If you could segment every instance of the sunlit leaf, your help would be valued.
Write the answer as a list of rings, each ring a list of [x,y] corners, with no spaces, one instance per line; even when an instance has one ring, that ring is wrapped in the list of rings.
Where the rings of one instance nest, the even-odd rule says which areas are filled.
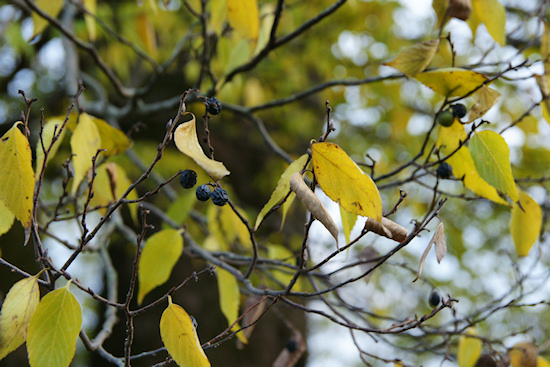
[[[216,270],[218,285],[218,290],[220,306],[222,312],[227,320],[229,325],[233,324],[237,319],[239,315],[240,293],[237,279],[230,273],[219,267]],[[238,333],[237,336],[244,344],[248,342],[242,333]],[[233,331],[240,329],[237,322],[232,328]]]
[[[511,198],[514,202],[518,200],[518,195],[516,185],[512,173],[509,158],[509,149],[505,140],[498,133],[486,130],[475,134],[470,141],[469,146],[470,153],[477,171],[482,178],[501,192]]]
[[[339,206],[343,228],[344,235],[346,240],[346,244],[350,242],[350,236],[357,219],[357,214],[353,213],[351,213],[342,208],[342,206]]]
[[[363,216],[370,217],[379,222],[382,220],[382,204],[379,192],[376,186],[370,177],[363,172],[355,163],[338,145],[324,142],[325,143],[316,143],[311,146],[315,176],[320,186],[323,190],[332,200],[339,203],[346,210],[352,213]]]
[[[42,136],[44,147],[47,151],[51,144],[54,136],[54,131],[56,135],[59,132],[60,128],[63,123],[63,119],[59,118],[52,118],[47,120],[45,124],[42,132]],[[36,151],[36,170],[35,177],[37,180],[44,164],[44,152],[42,148],[42,144],[39,139],[37,142],[35,153]],[[63,129],[58,139],[54,143],[48,155],[46,163],[50,161],[54,157],[58,150],[61,144],[65,134],[66,129]]]
[[[472,327],[466,330],[465,334],[461,335],[458,346],[458,353],[457,358],[459,367],[473,367],[481,354],[482,348],[482,342],[479,338],[469,337],[469,334],[473,336],[477,335],[475,327]]]
[[[455,96],[464,96],[482,86],[488,79],[485,75],[469,70],[458,68],[453,68],[444,68],[423,72],[416,75],[415,77],[418,81],[434,90],[436,92],[444,96],[450,97]]]
[[[472,1],[473,9],[478,19],[486,26],[487,30],[494,40],[502,46],[506,45],[506,33],[505,29],[506,19],[506,14],[504,6],[500,2],[499,0],[476,0]]]
[[[4,234],[9,231],[13,224],[15,218],[12,212],[6,207],[4,203],[0,199],[0,236]]]
[[[88,37],[90,41],[95,41],[97,36],[97,28],[95,18],[91,15],[96,15],[97,11],[97,0],[82,0],[83,7],[91,14],[85,14],[84,17],[85,22],[88,33]]]
[[[64,0],[35,0],[35,5],[42,10],[52,17],[56,19],[60,12],[63,7]],[[31,39],[35,37],[39,34],[46,28],[49,23],[46,19],[43,18],[35,12],[32,12],[32,18],[34,27],[33,32]]]
[[[171,229],[164,229],[151,236],[146,242],[139,260],[138,277],[139,285],[137,299],[138,304],[142,303],[143,299],[150,291],[166,282],[169,278],[173,268],[182,254],[183,248],[183,239],[179,230]]]
[[[101,139],[98,129],[96,125],[88,114],[84,113],[81,114],[77,125],[72,134],[70,142],[72,153],[76,155],[73,158],[74,174],[72,192],[74,194],[78,188],[78,187],[86,175],[87,171],[92,167],[92,158],[96,155],[97,150],[101,148]]]
[[[533,344],[529,342],[522,342],[514,345],[512,349],[509,351],[510,359],[510,364],[514,367],[540,367],[536,364],[538,363],[538,352],[537,347]]]
[[[28,325],[38,305],[40,294],[37,280],[37,276],[26,278],[17,282],[11,287],[4,300],[0,314],[0,360],[23,344],[27,338],[27,331]]]
[[[536,367],[550,367],[550,361],[549,361],[545,358],[539,355],[537,358],[537,362]]]
[[[31,319],[28,328],[27,350],[31,367],[40,367],[44,366],[55,367],[65,367],[69,365],[75,353],[76,341],[81,328],[82,320],[82,314],[80,305],[69,289],[70,282],[66,286],[49,293],[43,297]]]
[[[196,121],[195,116],[191,114],[192,115],[192,119],[179,125],[174,134],[174,140],[177,147],[180,151],[190,157],[216,181],[230,174],[230,173],[222,163],[208,158],[204,153],[198,141],[196,130]]]
[[[228,21],[230,25],[240,37],[249,40],[256,41],[259,33],[259,14],[257,0],[228,0]]]
[[[274,191],[273,192],[269,200],[264,206],[261,210],[257,217],[254,229],[255,230],[258,228],[265,216],[272,208],[281,202],[286,196],[289,192],[290,188],[289,185],[290,178],[292,174],[303,169],[305,164],[308,159],[308,155],[304,154],[288,166],[281,176]]]
[[[176,304],[172,303],[172,298],[168,296],[169,305],[162,314],[160,324],[160,332],[163,343],[175,362],[181,367],[209,367],[210,363],[203,350],[191,318],[182,307]]]
[[[101,143],[101,148],[105,150],[105,156],[111,156],[122,153],[128,149],[131,145],[130,141],[126,135],[120,130],[108,124],[105,120],[83,113],[80,116],[81,119],[85,114],[92,120],[96,127],[100,137]]]
[[[24,228],[29,228],[31,224],[33,205],[33,199],[35,183],[32,167],[32,163],[31,150],[27,139],[17,126],[21,122],[17,122],[1,137],[0,148],[0,162],[2,162],[2,168],[0,171],[0,199],[4,204],[15,216],[21,223]]]
[[[501,95],[499,92],[493,89],[486,86],[484,86],[474,93],[473,97],[477,100],[470,110],[469,121],[473,121],[481,117],[495,105],[498,101]]]
[[[395,68],[408,76],[413,77],[424,70],[429,64],[438,49],[439,39],[431,40],[430,41],[420,42],[405,49],[393,60],[383,64]]]
[[[542,208],[525,192],[519,189],[519,202],[521,207],[516,203],[513,205],[510,224],[510,231],[515,244],[516,249],[518,256],[526,256],[537,239],[540,233],[542,226]]]

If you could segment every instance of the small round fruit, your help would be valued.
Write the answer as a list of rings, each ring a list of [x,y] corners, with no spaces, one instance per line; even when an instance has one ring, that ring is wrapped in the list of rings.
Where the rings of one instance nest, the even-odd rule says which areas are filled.
[[[215,97],[211,97],[206,99],[206,106],[207,112],[211,114],[212,115],[217,115],[221,112],[222,108],[221,102]]]
[[[429,301],[430,306],[434,307],[434,308],[438,306],[440,302],[441,299],[439,294],[435,291],[434,291],[430,294]]]
[[[298,348],[298,343],[293,339],[288,339],[286,342],[285,347],[290,353],[294,353]]]
[[[209,185],[205,184],[198,186],[196,190],[196,196],[199,201],[207,201],[211,196],[211,189]]]
[[[217,188],[212,192],[211,196],[213,203],[218,206],[222,206],[226,204],[229,200],[227,192],[223,189],[221,188]]]
[[[436,171],[438,177],[439,177],[443,179],[447,179],[451,177],[453,172],[453,170],[451,166],[446,162],[444,162],[440,164]]]
[[[452,112],[455,117],[460,119],[461,118],[465,116],[467,112],[467,109],[465,105],[457,103],[451,106]]]
[[[180,178],[180,183],[183,188],[187,189],[191,188],[196,185],[197,180],[197,176],[196,172],[192,170],[186,169],[181,173]]]
[[[454,122],[454,115],[449,110],[445,110],[439,115],[437,120],[440,125],[446,127],[450,127]]]

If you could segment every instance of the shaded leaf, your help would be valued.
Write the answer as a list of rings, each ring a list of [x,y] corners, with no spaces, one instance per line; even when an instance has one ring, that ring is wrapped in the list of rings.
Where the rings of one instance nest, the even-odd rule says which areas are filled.
[[[473,121],[481,117],[493,107],[498,101],[501,95],[499,92],[493,89],[486,86],[482,86],[479,90],[474,93],[474,98],[476,98],[476,102],[472,108],[470,109],[469,122]]]
[[[229,325],[233,324],[237,319],[239,315],[240,293],[237,280],[231,273],[219,267],[216,270],[218,285],[218,291],[221,310],[227,320]],[[237,336],[242,343],[247,343],[246,337],[242,333],[238,333]],[[238,322],[230,329],[234,331],[239,329]]]
[[[139,262],[138,278],[139,286],[137,298],[138,305],[142,303],[143,299],[150,291],[166,282],[169,278],[173,268],[181,255],[183,250],[183,239],[179,230],[171,229],[166,229],[158,232],[151,236],[145,243]]]
[[[535,78],[540,89],[542,95],[544,99],[541,104],[542,111],[543,116],[548,123],[550,123],[550,98],[548,98],[550,95],[550,88],[548,84],[548,75],[535,75]],[[547,73],[550,69],[545,63],[545,70]]]
[[[32,167],[32,163],[31,150],[27,139],[17,126],[22,122],[17,122],[1,137],[0,148],[0,162],[2,162],[2,168],[0,171],[0,199],[4,204],[14,215],[17,220],[19,220],[24,228],[29,228],[31,224],[33,205],[33,198],[35,185],[34,174]]]
[[[537,239],[540,233],[542,226],[542,220],[543,216],[541,207],[525,192],[519,189],[519,201],[521,207],[516,203],[513,205],[510,224],[510,230],[516,249],[518,256],[526,256]]]
[[[350,241],[350,236],[357,219],[357,214],[353,213],[351,213],[342,208],[343,207],[339,205],[344,234],[346,242],[347,243],[351,242]]]
[[[506,45],[506,34],[505,30],[506,14],[504,6],[497,0],[476,0],[472,1],[473,9],[478,19],[486,26],[487,30],[494,40],[502,46]]]
[[[485,75],[469,70],[458,68],[449,67],[423,72],[416,75],[415,77],[418,81],[432,89],[436,92],[444,96],[450,97],[455,96],[463,96],[482,86],[488,79]]]
[[[23,344],[27,338],[27,329],[32,316],[38,306],[40,295],[37,276],[26,278],[17,282],[11,287],[4,300],[0,315],[0,360]]]
[[[60,12],[63,7],[64,0],[35,0],[35,5],[42,10],[52,17],[56,19]],[[39,34],[46,28],[49,23],[46,19],[43,18],[35,12],[32,13],[33,27],[34,25],[33,34],[31,39],[35,37]]]
[[[400,71],[409,77],[413,77],[424,70],[429,64],[436,52],[439,44],[439,39],[431,40],[430,41],[420,42],[403,50],[394,60],[383,64],[394,68]]]
[[[248,340],[250,337],[254,329],[256,324],[255,324],[262,315],[266,308],[266,298],[255,294],[250,294],[246,299],[244,303],[244,309],[249,312],[246,312],[242,320],[242,324],[248,327],[242,331],[243,336]],[[237,341],[237,349],[244,349],[244,344],[239,338]]]
[[[540,367],[537,365],[538,359],[538,352],[537,347],[533,344],[529,342],[523,342],[515,344],[509,353],[510,357],[510,362],[513,367]]]
[[[316,143],[311,146],[313,163],[315,176],[320,186],[328,197],[337,202],[346,210],[352,213],[363,216],[370,217],[379,222],[382,220],[382,204],[379,192],[376,186],[370,177],[363,172],[355,163],[338,145],[324,142],[322,143]]]
[[[175,362],[181,367],[200,367],[211,366],[203,350],[191,318],[182,307],[172,302],[171,296],[168,296],[169,305],[162,314],[160,324],[160,332],[163,343]]]
[[[267,247],[268,253],[267,255],[269,259],[281,261],[291,265],[295,265],[296,259],[295,255],[287,248],[283,246],[279,245],[272,244],[268,244]],[[291,271],[282,271],[276,268],[275,268],[271,270],[270,269],[270,273],[279,283],[274,282],[273,288],[281,288],[281,284],[285,289],[292,279],[294,275]],[[293,287],[293,291],[300,292],[301,290],[301,282],[297,281]]]
[[[466,330],[465,334],[461,335],[458,346],[458,353],[457,358],[459,367],[473,367],[481,354],[482,348],[482,341],[477,338],[469,337],[469,334],[473,336],[477,335],[475,327],[472,327]]]
[[[69,365],[75,353],[76,341],[81,328],[82,320],[82,314],[80,306],[78,302],[69,289],[70,281],[66,286],[49,293],[43,297],[31,319],[28,328],[27,348],[31,367],[40,367],[44,366],[55,367],[65,367]]]
[[[235,213],[228,204],[222,207],[211,205],[207,211],[208,227],[210,233],[214,235],[218,244],[220,245],[220,249],[224,251],[230,250],[232,246],[235,247],[239,245],[249,251],[252,247],[252,243],[250,238],[250,234],[247,227]],[[242,213],[244,212],[240,209],[237,209]]]
[[[258,39],[259,29],[259,14],[257,0],[228,0],[228,13],[227,17],[230,25],[240,37],[254,42]]]
[[[433,0],[432,5],[437,17],[437,20],[436,29],[440,29],[450,18],[447,13],[449,8],[449,0]]]
[[[157,43],[155,30],[153,24],[149,18],[149,14],[145,12],[140,12],[136,17],[136,31],[139,38],[148,54],[154,57],[158,56],[158,47]]]
[[[444,227],[443,222],[440,222],[430,241],[422,255],[417,275],[413,282],[415,282],[420,278],[425,260],[433,244],[435,244],[436,257],[439,264],[447,252],[447,249],[444,232]]]
[[[72,153],[76,155],[73,158],[74,173],[72,191],[73,195],[77,190],[79,185],[85,177],[87,172],[92,166],[92,158],[96,155],[97,150],[101,148],[101,138],[97,126],[89,115],[85,113],[80,115],[78,123],[72,134],[70,142]]]
[[[96,127],[101,141],[100,147],[105,150],[105,156],[112,156],[121,153],[125,151],[130,147],[131,143],[127,136],[120,130],[112,126],[104,120],[93,116],[82,113],[80,116],[81,119],[83,115],[86,115],[92,120]]]
[[[196,121],[195,116],[191,114],[192,118],[190,121],[180,124],[176,129],[174,136],[174,140],[177,147],[180,151],[191,158],[202,168],[208,173],[208,175],[216,181],[230,174],[230,173],[222,163],[208,158],[204,153],[198,141],[196,130]]]
[[[91,42],[95,41],[97,36],[97,28],[95,19],[92,15],[96,15],[97,11],[97,0],[82,0],[82,4],[84,7],[91,15],[85,14],[84,17],[85,22],[88,33],[88,37]]]
[[[43,127],[42,136],[44,147],[47,151],[51,144],[54,136],[54,132],[58,133],[60,128],[62,125],[64,120],[60,118],[52,118],[47,120]],[[41,171],[44,164],[44,153],[41,143],[39,139],[36,146],[36,168],[35,179],[37,179]],[[54,157],[58,150],[61,144],[65,134],[66,129],[63,129],[59,137],[55,142],[52,147],[47,158],[46,163],[50,161]]]
[[[182,225],[188,217],[194,205],[197,201],[195,193],[193,190],[187,190],[182,193],[177,199],[170,204],[165,214],[170,218],[177,224]]]
[[[6,207],[4,203],[0,199],[0,236],[4,234],[10,230],[13,224],[15,218],[12,212]]]

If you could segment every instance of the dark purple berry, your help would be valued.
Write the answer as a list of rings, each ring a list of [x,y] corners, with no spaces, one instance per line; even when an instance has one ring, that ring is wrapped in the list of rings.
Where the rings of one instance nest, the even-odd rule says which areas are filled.
[[[429,303],[431,307],[437,307],[439,304],[441,299],[439,294],[435,291],[433,291],[430,296],[429,299]]]
[[[209,97],[211,98],[207,98],[205,103],[206,105],[207,112],[211,114],[212,115],[217,115],[221,113],[222,107],[221,102],[215,97]]]
[[[460,119],[461,118],[465,116],[467,112],[467,109],[465,105],[461,104],[455,104],[451,106],[451,108],[452,112],[455,117]]]
[[[227,193],[224,189],[220,188],[216,188],[212,193],[211,196],[213,203],[218,206],[222,206],[226,204],[227,203],[229,198]]]
[[[453,170],[451,166],[446,162],[442,162],[437,169],[436,174],[437,172],[437,176],[443,179],[447,179],[451,177],[453,172]]]
[[[196,185],[197,180],[197,176],[196,172],[192,170],[186,169],[181,173],[180,178],[180,183],[183,188],[187,189],[191,188]]]
[[[286,342],[285,347],[290,353],[294,353],[298,348],[298,343],[293,339],[288,339]]]
[[[198,186],[196,190],[196,196],[198,200],[203,201],[207,201],[211,196],[211,189],[209,185],[205,184]]]

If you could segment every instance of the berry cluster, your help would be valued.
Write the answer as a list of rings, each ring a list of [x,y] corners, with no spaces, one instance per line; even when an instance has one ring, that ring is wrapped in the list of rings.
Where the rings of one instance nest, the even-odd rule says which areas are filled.
[[[207,112],[211,114],[212,115],[217,115],[221,113],[222,107],[221,102],[215,97],[211,97],[206,99],[205,103]]]
[[[203,184],[198,186],[196,190],[196,196],[198,200],[202,201],[206,201],[211,198],[213,203],[218,206],[222,206],[226,204],[229,199],[228,194],[225,189],[220,188],[216,188],[213,192],[209,184]],[[181,173],[180,178],[180,183],[183,188],[189,189],[195,186],[197,182],[197,176],[196,172],[192,170],[187,169]]]
[[[437,122],[442,126],[446,127],[450,127],[454,122],[455,118],[459,119],[465,116],[467,112],[467,109],[465,105],[457,103],[450,106],[450,108],[446,110],[441,112],[438,117]]]

